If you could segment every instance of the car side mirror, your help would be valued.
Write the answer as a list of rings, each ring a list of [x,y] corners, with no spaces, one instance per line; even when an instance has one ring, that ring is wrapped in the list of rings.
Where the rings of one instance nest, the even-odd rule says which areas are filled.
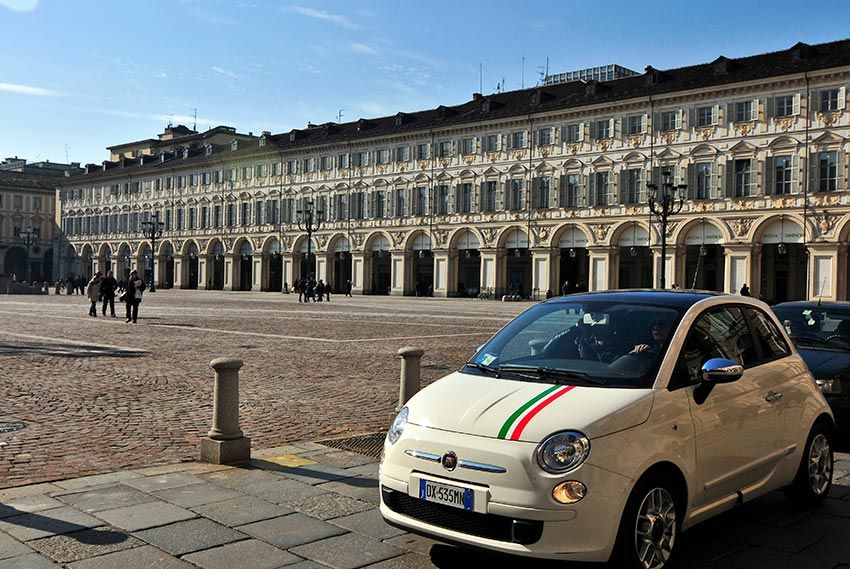
[[[742,377],[744,369],[743,366],[733,361],[723,358],[713,358],[704,363],[701,369],[701,377],[703,382],[719,384],[722,383],[730,383],[736,381]]]

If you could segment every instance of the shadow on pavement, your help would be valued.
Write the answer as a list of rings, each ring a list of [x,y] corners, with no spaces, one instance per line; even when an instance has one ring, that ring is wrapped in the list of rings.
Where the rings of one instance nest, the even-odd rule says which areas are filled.
[[[97,346],[84,346],[58,342],[54,343],[38,342],[0,342],[0,356],[8,355],[17,356],[35,355],[80,358],[112,357],[123,358],[136,358],[148,355],[146,351],[136,350],[125,350],[118,348],[113,348]]]
[[[846,545],[846,516],[850,511],[845,498],[850,497],[850,483],[835,484],[826,503],[819,507],[809,509],[796,507],[787,502],[782,492],[776,491],[695,526],[679,536],[680,544],[676,559],[669,569],[707,569],[717,567],[775,567],[778,559],[790,564],[780,566],[810,569],[832,569],[841,565]],[[530,567],[546,569],[581,569],[600,568],[619,569],[608,564],[596,564],[539,560],[438,543],[430,548],[430,559],[434,566],[443,569],[463,569],[482,564],[498,567]]]
[[[52,535],[67,534],[81,543],[101,545],[120,543],[127,540],[129,536],[121,532],[109,530],[97,530],[84,526],[38,513],[29,513],[0,503],[0,518],[5,523],[47,532]]]

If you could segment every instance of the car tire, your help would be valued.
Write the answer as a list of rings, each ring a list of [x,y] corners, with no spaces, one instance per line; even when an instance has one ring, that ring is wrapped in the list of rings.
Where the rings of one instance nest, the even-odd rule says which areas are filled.
[[[620,524],[611,562],[612,567],[628,569],[663,569],[669,567],[675,553],[681,531],[681,514],[684,504],[679,503],[679,494],[669,477],[659,473],[646,476],[639,481],[632,491],[627,501]]]
[[[822,421],[814,425],[807,439],[798,471],[792,484],[783,489],[786,496],[791,502],[804,507],[819,506],[827,497],[832,484],[833,472],[833,430]]]

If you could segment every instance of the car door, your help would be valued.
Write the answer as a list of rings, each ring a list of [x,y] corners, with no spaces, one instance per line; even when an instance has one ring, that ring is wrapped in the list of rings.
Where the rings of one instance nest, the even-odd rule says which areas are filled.
[[[761,353],[761,364],[757,367],[764,372],[761,387],[766,401],[770,402],[783,426],[781,445],[787,455],[794,451],[795,445],[801,444],[800,426],[804,407],[811,391],[800,383],[810,381],[805,371],[805,365],[799,357],[794,357],[790,347],[772,319],[760,309],[746,306],[743,310],[750,324]]]
[[[694,507],[699,507],[708,505],[747,488],[759,485],[773,469],[780,457],[773,455],[782,445],[783,430],[782,420],[771,402],[765,401],[765,393],[770,384],[769,369],[759,367],[759,354],[751,331],[741,309],[735,305],[705,310],[694,322],[680,354],[679,373],[687,373],[689,380],[689,402],[694,428],[697,470]],[[734,361],[745,367],[741,379],[730,383],[709,385],[699,381],[701,366],[711,358],[722,358]]]

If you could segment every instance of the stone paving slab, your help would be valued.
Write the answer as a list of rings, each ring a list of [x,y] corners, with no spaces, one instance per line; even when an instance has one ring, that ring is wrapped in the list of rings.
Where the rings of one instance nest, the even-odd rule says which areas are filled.
[[[356,569],[372,563],[375,563],[403,555],[404,550],[369,539],[364,536],[352,533],[330,538],[293,548],[292,552],[297,555],[311,559],[337,569]]]
[[[343,517],[333,519],[330,523],[380,541],[407,534],[402,530],[398,529],[385,523],[377,507],[369,510]]]
[[[156,501],[153,497],[145,493],[121,484],[114,485],[70,494],[63,494],[58,496],[59,500],[77,509],[90,513],[126,507]]]
[[[314,518],[298,513],[236,527],[238,530],[254,537],[283,549],[288,549],[296,546],[347,533],[344,529]]]
[[[8,535],[4,533],[0,532],[0,560],[27,554],[34,552],[31,548]]]
[[[435,567],[429,557],[413,553],[406,553],[400,556],[366,566],[366,569],[431,569]],[[518,563],[516,567],[522,567]]]
[[[240,497],[192,508],[194,512],[201,516],[231,527],[248,524],[289,514],[294,511],[286,507],[271,503],[254,496],[243,496]]]
[[[201,518],[179,522],[165,526],[134,532],[134,536],[175,556],[179,556],[247,538],[245,534],[209,520]]]
[[[164,490],[153,492],[153,495],[163,500],[185,508],[190,508],[240,497],[245,495],[240,492],[202,481],[198,484],[186,485]]]
[[[169,524],[180,521],[188,520],[197,517],[195,513],[175,505],[160,501],[155,501],[133,506],[98,512],[98,516],[110,524],[131,532]]]
[[[127,550],[72,563],[68,569],[194,569],[192,565],[151,546],[145,546]]]
[[[147,475],[143,477],[124,481],[125,485],[144,492],[153,492],[161,490],[166,490],[183,486],[199,484],[205,481],[194,474],[183,471],[160,474]]]
[[[197,565],[203,569],[233,569],[239,567],[255,569],[278,569],[285,566],[290,566],[303,560],[302,558],[277,548],[264,542],[253,539],[249,539],[187,555],[183,559]]]
[[[343,468],[339,468],[319,463],[301,467],[290,468],[266,461],[260,460],[252,460],[251,464],[264,469],[276,472],[288,478],[296,480],[313,485],[323,484],[322,483],[344,479],[352,476],[352,473],[347,471]]]
[[[65,490],[77,490],[90,487],[102,486],[141,477],[142,475],[132,471],[118,471],[104,474],[59,481],[54,484]]]
[[[60,569],[60,566],[54,563],[45,557],[34,553],[0,560],[0,569]]]
[[[13,500],[24,497],[37,495],[48,494],[62,490],[57,485],[49,483],[40,483],[0,490],[0,503],[7,503]]]
[[[278,476],[271,480],[257,483],[250,483],[240,486],[236,486],[238,490],[258,497],[271,502],[284,505],[315,497],[327,493],[327,491],[301,481],[293,480]]]
[[[101,527],[32,541],[28,544],[45,556],[59,563],[68,563],[137,547],[145,544],[141,541],[125,533],[109,527]]]
[[[380,504],[379,486],[376,478],[370,478],[360,475],[354,477],[322,484],[316,486],[317,489],[325,491],[338,493],[358,500],[365,501],[378,505]]]
[[[321,495],[307,498],[298,502],[294,502],[290,504],[294,509],[311,516],[323,520],[330,520],[334,518],[342,517],[367,510],[374,509],[375,505],[352,498],[344,495],[333,493],[327,493]]]
[[[8,500],[0,503],[0,519],[23,513],[32,513],[64,506],[65,504],[47,495],[29,495]]]
[[[69,507],[62,507],[35,513],[30,513],[6,518],[0,521],[0,529],[18,540],[27,541],[86,529],[103,525],[102,521],[92,516]]]

